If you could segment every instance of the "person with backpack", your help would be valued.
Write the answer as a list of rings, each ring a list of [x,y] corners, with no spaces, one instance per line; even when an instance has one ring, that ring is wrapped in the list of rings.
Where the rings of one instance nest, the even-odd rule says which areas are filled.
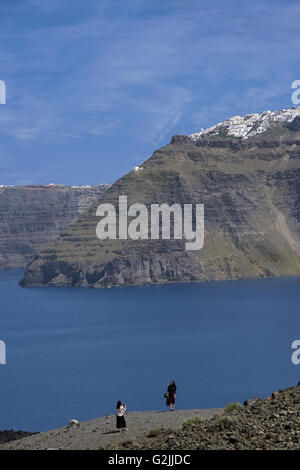
[[[168,394],[168,398],[167,396],[168,403],[170,407],[170,411],[174,411],[175,407],[176,389],[177,389],[176,385],[174,381],[171,381],[170,386],[169,384],[167,392]]]

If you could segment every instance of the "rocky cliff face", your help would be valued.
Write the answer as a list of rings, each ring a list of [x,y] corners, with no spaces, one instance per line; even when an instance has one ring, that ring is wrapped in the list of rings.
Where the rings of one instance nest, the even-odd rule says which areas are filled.
[[[41,248],[57,239],[62,231],[93,203],[103,195],[110,185],[71,187],[56,185],[38,186],[0,186],[0,269],[16,268],[14,269],[24,268],[28,262],[32,260],[36,254]]]
[[[300,274],[300,140],[299,109],[237,118],[191,136],[174,136],[170,144],[158,150],[136,171],[132,171],[116,182],[100,200],[118,206],[119,195],[128,195],[128,205],[138,202],[149,206],[154,203],[205,204],[205,238],[204,249],[197,251],[186,251],[184,240],[99,240],[96,236],[96,226],[99,220],[96,216],[97,203],[79,217],[61,236],[55,243],[42,250],[37,257],[27,268],[22,286],[81,286],[108,287],[119,285],[265,277]]]

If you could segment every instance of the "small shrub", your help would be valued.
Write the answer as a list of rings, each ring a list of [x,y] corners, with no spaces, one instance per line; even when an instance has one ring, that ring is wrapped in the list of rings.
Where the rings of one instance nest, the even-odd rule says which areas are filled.
[[[162,429],[153,429],[155,430],[151,430],[147,436],[149,438],[154,438],[159,436],[165,431]]]
[[[212,420],[211,421],[208,428],[208,429],[213,432],[219,432],[221,431],[233,429],[235,425],[235,423],[233,419],[228,417],[229,416],[222,416]]]
[[[227,404],[224,410],[225,413],[228,414],[229,414],[236,410],[239,411],[243,410],[242,409],[242,405],[241,404],[237,402],[235,402]]]
[[[182,424],[183,428],[186,428],[195,425],[199,425],[204,423],[204,421],[203,419],[199,417],[195,417],[195,418],[190,419],[185,422]]]

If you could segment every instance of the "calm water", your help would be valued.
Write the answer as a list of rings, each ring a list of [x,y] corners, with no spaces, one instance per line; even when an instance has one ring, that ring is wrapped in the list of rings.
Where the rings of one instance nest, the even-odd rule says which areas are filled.
[[[16,281],[22,277],[22,272],[1,272],[0,277],[0,338],[7,344],[7,365],[0,365],[0,428],[21,428],[27,430],[43,430],[63,425],[71,418],[85,420],[114,412],[115,402],[119,399],[126,401],[130,410],[164,409],[163,394],[168,382],[174,378],[178,386],[177,404],[179,408],[220,407],[231,401],[241,401],[255,395],[265,396],[274,390],[294,384],[299,380],[300,367],[291,363],[291,341],[300,338],[300,278],[177,285],[159,287],[121,288],[102,290],[56,288],[20,289]]]

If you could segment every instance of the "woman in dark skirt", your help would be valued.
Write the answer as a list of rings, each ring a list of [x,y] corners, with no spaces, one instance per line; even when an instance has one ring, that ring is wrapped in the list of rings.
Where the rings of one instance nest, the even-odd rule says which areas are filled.
[[[177,388],[175,383],[173,380],[168,387],[168,400],[170,407],[170,411],[174,411],[175,407],[175,403],[176,391]]]
[[[116,424],[117,430],[118,428],[120,432],[126,430],[127,430],[126,421],[124,415],[126,412],[126,404],[122,404],[122,402],[118,400],[116,410],[117,408],[116,417]]]

